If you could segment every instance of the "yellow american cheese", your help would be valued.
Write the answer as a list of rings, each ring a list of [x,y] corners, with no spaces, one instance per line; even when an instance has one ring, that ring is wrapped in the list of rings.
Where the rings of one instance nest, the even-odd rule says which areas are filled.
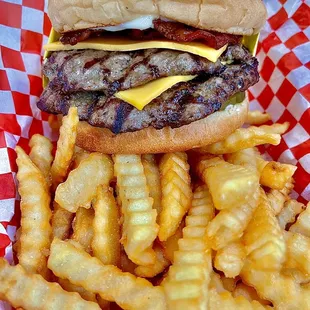
[[[151,49],[155,48],[177,50],[186,52],[200,56],[206,58],[212,62],[216,62],[217,60],[226,49],[227,45],[224,46],[218,50],[209,47],[202,43],[198,42],[192,42],[186,43],[163,40],[138,41],[121,38],[94,38],[83,41],[73,46],[69,45],[63,45],[60,41],[56,42],[50,43],[44,46],[44,49],[48,52],[53,51],[57,51],[83,49],[90,49],[110,51],[132,51],[146,49]]]
[[[154,99],[173,86],[178,83],[182,82],[186,82],[192,80],[197,76],[188,75],[190,76],[174,76],[161,78],[148,83],[144,85],[127,90],[116,93],[115,96],[116,97],[134,106],[139,110],[141,110],[149,103]]]
[[[169,49],[183,51],[203,57],[215,63],[217,60],[226,49],[227,45],[218,50],[216,50],[201,43],[197,42],[182,43],[163,40],[141,41],[137,41],[121,38],[95,38],[80,42],[74,46],[68,45],[64,45],[59,41],[59,34],[52,29],[49,39],[48,44],[44,46],[45,52],[44,58],[49,57],[51,51],[55,51],[79,49],[91,49],[111,51],[130,51],[155,48]],[[162,94],[165,91],[178,83],[192,80],[196,76],[170,76],[172,77],[161,78],[146,84],[142,86],[116,93],[115,96],[125,101],[141,110],[155,98]],[[258,42],[259,34],[248,37],[243,37],[243,43],[255,57]],[[45,88],[48,82],[46,78],[45,78],[43,83]]]

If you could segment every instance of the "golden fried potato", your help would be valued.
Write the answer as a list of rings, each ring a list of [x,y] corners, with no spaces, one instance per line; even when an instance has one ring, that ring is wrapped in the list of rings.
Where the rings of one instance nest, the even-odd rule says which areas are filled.
[[[230,292],[232,292],[235,290],[238,280],[239,282],[239,277],[232,278],[228,278],[224,276],[222,276],[221,279],[223,286],[224,289]]]
[[[53,213],[51,222],[52,226],[52,233],[53,237],[56,237],[62,240],[68,239],[70,234],[70,231],[72,226],[72,222],[74,218],[74,213],[72,213],[62,208],[54,201],[53,204]]]
[[[121,251],[120,264],[120,269],[124,272],[131,272],[129,273],[134,274],[136,269],[137,265],[130,260],[127,255],[124,249],[122,247]]]
[[[310,292],[309,288],[300,286],[292,277],[284,275],[277,271],[263,271],[256,269],[255,262],[247,261],[241,273],[242,278],[245,282],[254,287],[261,298],[271,301],[275,309],[308,309],[310,302]],[[268,260],[264,262],[268,265]]]
[[[215,217],[208,225],[207,230],[207,241],[212,249],[218,250],[224,247],[232,242],[239,240],[252,217],[253,213],[257,207],[258,203],[258,190],[249,201],[241,206],[229,209],[221,210]]]
[[[226,291],[226,289],[224,287],[221,276],[215,272],[213,271],[212,270],[210,277],[210,281],[209,290],[210,290],[214,289],[217,293],[221,293]]]
[[[250,300],[241,295],[234,297],[229,291],[217,292],[215,288],[211,288],[210,292],[209,293],[210,297],[209,301],[209,305],[208,309],[212,310],[215,309],[215,310],[220,309],[230,310],[231,309],[258,310],[267,309],[261,304],[255,300]]]
[[[51,216],[52,214],[50,208],[50,196],[48,186],[44,177],[40,170],[35,165],[21,148],[17,146],[16,150],[17,154],[17,160],[16,160],[18,168],[17,178],[19,182],[18,188],[21,198],[21,202],[20,206],[21,210],[21,228],[20,245],[19,262],[25,269],[28,273],[38,273],[47,278],[49,273],[47,267],[47,260],[48,252],[51,241],[51,237],[52,231],[50,223]]]
[[[281,193],[281,191],[273,189],[271,189],[267,194],[267,196],[269,203],[274,215],[276,216],[280,213],[284,206],[284,204],[287,200],[287,197]]]
[[[87,151],[76,146],[75,149],[75,151],[72,159],[71,170],[72,170],[76,169],[83,160],[87,158],[90,154],[91,153]]]
[[[243,297],[244,296],[239,296],[235,298],[234,298],[230,292],[226,291],[227,292],[218,293],[215,289],[211,289],[209,292],[210,297],[209,301],[209,305],[208,309],[213,310],[220,310],[218,309],[225,310],[239,309],[250,310],[262,310],[266,308],[257,301],[250,301]]]
[[[246,250],[243,244],[240,241],[232,243],[217,251],[214,262],[215,269],[222,271],[226,277],[233,278],[239,275],[243,267],[245,261],[246,255]]]
[[[156,256],[155,264],[147,266],[139,266],[135,268],[134,272],[137,276],[145,278],[152,278],[164,271],[170,264],[170,261],[166,259],[164,255],[163,250],[157,243],[153,246]]]
[[[203,191],[204,199],[204,203],[196,203],[189,210],[186,220],[186,224],[183,230],[183,237],[178,241],[179,249],[174,254],[174,262],[169,270],[168,275],[163,284],[166,295],[168,305],[168,309],[207,309],[209,294],[207,287],[209,286],[210,278],[212,272],[211,251],[205,241],[207,224],[210,220],[213,208],[211,196],[204,187]],[[195,192],[196,199],[201,195],[200,188],[197,193]]]
[[[203,219],[208,223],[214,218],[215,214],[215,210],[212,198],[211,198],[209,190],[207,186],[208,185],[199,185],[195,190],[193,194],[192,206],[190,212],[193,216],[198,215],[197,219],[202,219],[200,211],[201,212],[202,211],[204,215]],[[186,219],[188,225],[188,221],[192,219],[195,219],[195,217],[188,217]]]
[[[58,115],[49,114],[48,119],[49,126],[51,127],[52,131],[57,132],[59,132],[59,130],[61,126],[61,120],[58,116]]]
[[[110,301],[114,301],[120,306],[125,309],[131,310],[148,310],[146,309],[159,310],[166,309],[166,303],[163,290],[159,287],[153,287],[151,283],[144,279],[138,278],[128,273],[124,273],[114,266],[110,265],[104,265],[96,258],[92,257],[80,248],[76,247],[72,244],[55,238],[51,245],[50,256],[48,262],[48,266],[56,276],[67,279],[74,284],[82,287],[88,291],[99,294],[104,299]],[[83,268],[80,266],[88,266]]]
[[[284,206],[280,213],[279,213],[277,217],[281,228],[284,229],[286,228],[287,224],[292,223],[296,222],[295,221],[296,216],[302,212],[305,208],[305,206],[301,203],[300,203],[295,200],[290,200],[286,202],[285,202]]]
[[[84,300],[91,301],[97,303],[96,294],[88,292],[83,288],[75,285],[71,283],[66,279],[64,279],[58,278],[58,282],[65,291],[70,292],[75,292],[79,294]]]
[[[94,210],[92,209],[86,209],[81,207],[77,210],[75,218],[73,222],[73,233],[71,237],[71,239],[79,243],[87,253],[91,253],[92,246],[91,248],[94,231],[93,233]]]
[[[121,202],[123,218],[124,219],[122,237],[121,241],[128,256],[132,261],[138,265],[150,265],[155,263],[155,253],[152,247],[153,243],[157,236],[158,228],[156,221],[157,211],[152,208],[153,203],[153,199],[149,196],[149,192],[140,155],[115,155],[114,160],[115,174],[117,178],[117,185]]]
[[[118,205],[117,207],[113,193],[113,189],[106,186],[98,186],[97,191],[97,195],[94,204],[95,216],[93,222],[93,235],[92,244],[91,244],[94,256],[101,260],[103,264],[110,265],[120,266],[120,227],[120,219]]]
[[[31,138],[29,142],[29,145],[31,149],[29,156],[32,161],[39,169],[42,173],[45,178],[48,185],[51,185],[50,174],[51,165],[53,160],[52,152],[53,146],[50,140],[42,135],[36,134],[31,137]]]
[[[15,237],[15,243],[13,245],[13,250],[17,258],[18,256],[19,258],[21,246],[20,241],[21,231],[21,227],[20,227],[16,230]]]
[[[253,110],[255,111],[248,111],[247,119],[246,120],[246,124],[253,125],[260,125],[265,123],[270,120],[271,120],[271,118],[270,114],[266,113],[264,113],[258,110]]]
[[[153,199],[153,208],[157,210],[157,218],[160,214],[162,209],[161,203],[162,195],[160,181],[160,177],[159,168],[156,162],[155,157],[154,155],[150,154],[144,154],[141,158],[147,182],[147,185],[149,189],[151,199],[152,197]]]
[[[267,187],[280,190],[284,188],[288,181],[291,179],[297,168],[298,167],[288,164],[284,164],[272,161],[271,160],[264,168],[261,173],[260,182],[263,186],[267,186]]]
[[[301,234],[307,237],[310,237],[310,201],[307,205],[306,209],[302,212],[299,215],[296,221],[289,229],[289,231]]]
[[[78,112],[76,107],[71,107],[69,110],[68,115],[64,117],[62,121],[62,125],[60,129],[60,134],[59,139],[57,143],[57,148],[54,161],[51,168],[51,174],[53,189],[55,190],[58,185],[59,184],[64,181],[64,180],[67,175],[68,169],[70,165],[74,151],[74,148],[76,139],[78,122],[79,122]]]
[[[219,210],[228,209],[238,207],[246,203],[252,197],[259,187],[259,181],[258,176],[253,170],[239,165],[235,165],[228,163],[223,160],[218,161],[218,162],[210,167],[210,160],[201,160],[198,166],[198,173],[202,180],[207,184],[211,194],[215,208]]]
[[[207,153],[216,154],[224,154],[236,152],[240,150],[250,148],[258,145],[265,144],[279,145],[281,139],[280,135],[286,132],[290,126],[287,122],[283,124],[264,125],[259,127],[252,126],[248,128],[240,128],[238,129],[224,140],[204,147],[195,149],[197,151],[203,154]]]
[[[306,275],[310,276],[310,238],[309,238],[298,233],[289,232],[285,231],[284,233],[286,244],[287,252],[286,259],[284,264],[285,268],[292,269],[296,269]]]
[[[82,161],[78,167],[70,172],[66,181],[58,186],[55,195],[55,201],[63,208],[71,212],[76,212],[79,207],[83,207],[91,202],[96,195],[97,186],[101,184],[108,185],[113,176],[113,165],[110,157],[99,153],[92,153],[87,158]]]
[[[250,302],[255,300],[259,302],[260,304],[265,305],[270,305],[270,302],[266,300],[261,299],[254,288],[243,283],[238,283],[232,294],[234,298],[235,297],[241,296],[250,301]]]
[[[165,257],[172,263],[173,263],[174,257],[174,252],[178,250],[178,240],[183,237],[181,236],[183,235],[182,231],[185,225],[185,220],[182,220],[175,234],[170,237],[165,241],[160,243],[162,245]]]
[[[243,235],[243,241],[245,245],[247,253],[247,259],[252,261],[252,266],[259,270],[269,270],[274,271],[281,270],[283,262],[285,261],[286,249],[283,233],[281,230],[276,218],[271,209],[266,196],[263,190],[261,190],[259,204],[253,215],[253,216]]]
[[[246,148],[248,149],[243,149],[233,153],[225,155],[225,159],[230,163],[236,165],[240,165],[248,168],[252,168],[259,172],[261,168],[260,167],[260,163],[258,159],[258,158],[265,162],[262,158],[258,152],[259,151],[255,148]]]
[[[190,183],[191,181],[189,173],[189,166],[187,162],[187,155],[183,152],[178,152],[176,153],[166,153],[161,159],[159,167],[161,176],[162,200],[162,211],[159,218],[159,231],[158,236],[160,241],[165,241],[175,233],[184,216],[188,210],[190,206],[192,198],[192,193]]]
[[[95,303],[83,300],[77,293],[70,293],[63,290],[59,284],[47,282],[39,275],[28,274],[20,265],[14,266],[10,266],[5,259],[0,258],[0,299],[7,301],[15,308],[20,307],[24,309],[41,310],[52,310],[67,309],[78,310],[83,309],[96,310],[100,310],[100,307]]]

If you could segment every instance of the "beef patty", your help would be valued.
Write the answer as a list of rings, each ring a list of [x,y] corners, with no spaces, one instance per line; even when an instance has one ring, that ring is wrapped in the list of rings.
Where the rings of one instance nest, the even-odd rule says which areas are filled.
[[[212,75],[220,72],[226,68],[221,62],[241,61],[245,62],[251,59],[249,52],[241,46],[236,45],[228,47],[222,56],[214,63],[204,58],[185,52],[161,49],[152,49],[130,52],[110,52],[98,50],[80,50],[53,52],[43,65],[43,73],[50,81],[52,85],[62,89],[65,92],[88,91],[102,91],[109,95],[113,95],[117,91],[124,90],[136,87],[162,77],[181,75],[198,75],[205,74]]]
[[[88,81],[84,74],[93,67],[94,72],[103,72],[107,65],[106,61],[114,57],[115,53],[105,52],[104,61],[95,62],[91,67],[85,66],[92,58],[87,54],[91,51],[58,52],[45,64],[44,72],[50,79],[50,83],[43,93],[38,103],[38,107],[44,111],[57,114],[66,114],[70,106],[77,106],[81,120],[89,121],[90,125],[108,128],[115,134],[124,132],[135,131],[152,126],[158,130],[168,125],[174,128],[202,119],[220,109],[222,104],[235,94],[248,88],[258,82],[259,76],[257,69],[258,65],[256,58],[252,57],[245,49],[239,46],[230,46],[218,62],[212,63],[203,58],[187,54],[186,58],[191,60],[185,62],[176,60],[183,53],[165,50],[157,50],[128,53],[118,53],[126,56],[126,61],[119,63],[113,62],[107,71],[98,77],[93,73],[88,75],[92,76]],[[145,57],[149,60],[159,55],[173,55],[169,71],[158,60],[156,68],[156,78],[169,75],[199,74],[198,78],[186,83],[180,83],[169,89],[156,98],[141,111],[112,95],[119,89],[126,89],[128,78],[136,68],[133,64],[137,58]],[[142,74],[136,74],[129,83],[130,87],[140,85],[154,79],[150,63],[144,60],[141,67],[145,78],[141,79]],[[120,85],[117,89],[109,86],[116,82]],[[78,53],[88,56],[80,58]],[[101,85],[98,93],[97,83]]]

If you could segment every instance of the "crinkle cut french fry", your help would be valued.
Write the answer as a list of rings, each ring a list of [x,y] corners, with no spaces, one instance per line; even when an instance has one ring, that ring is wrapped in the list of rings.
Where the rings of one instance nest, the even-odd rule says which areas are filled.
[[[236,287],[237,283],[239,279],[238,277],[232,278],[228,278],[224,276],[222,276],[221,279],[224,289],[230,292],[233,292]]]
[[[219,210],[237,207],[246,203],[254,194],[258,190],[259,184],[258,175],[251,169],[238,165],[239,166],[231,164],[222,160],[218,161],[215,165],[210,166],[209,160],[201,160],[198,166],[198,173],[202,180],[208,185],[214,204],[215,208]]]
[[[57,115],[49,114],[48,119],[48,123],[52,130],[53,131],[58,132],[60,128],[61,124],[61,122]]]
[[[166,259],[164,255],[163,250],[159,245],[155,244],[154,249],[156,256],[155,264],[148,266],[139,266],[135,268],[134,272],[137,276],[147,278],[152,278],[164,271],[170,264],[169,260]]]
[[[218,250],[224,247],[230,243],[238,240],[242,235],[245,229],[250,221],[252,217],[253,213],[257,207],[258,203],[258,190],[249,201],[241,206],[229,209],[221,210],[215,217],[208,225],[207,230],[207,236],[206,240],[212,249]]]
[[[72,222],[74,217],[74,213],[72,213],[62,208],[54,201],[53,204],[53,213],[51,222],[52,226],[52,231],[53,237],[56,237],[62,240],[69,238],[70,232],[72,226]]]
[[[21,229],[21,227],[19,227],[16,232],[15,235],[15,243],[13,245],[13,250],[17,258],[18,256],[19,258],[21,245],[20,243]]]
[[[277,216],[281,211],[283,209],[284,205],[285,202],[290,199],[289,195],[291,192],[294,186],[294,180],[291,178],[285,185],[283,189],[279,190],[272,189],[267,193],[267,197],[274,214]]]
[[[226,160],[230,163],[235,165],[239,165],[247,167],[253,168],[258,171],[258,162],[254,159],[258,156],[257,152],[259,152],[254,148],[247,148],[249,149],[245,149],[229,154],[225,155]]]
[[[174,252],[178,250],[178,240],[183,237],[181,236],[183,235],[182,231],[185,225],[185,220],[182,220],[175,234],[168,238],[166,241],[160,243],[163,246],[164,252],[165,257],[172,263],[173,263],[174,257]]]
[[[64,279],[58,278],[58,282],[65,291],[70,292],[75,292],[79,294],[83,299],[88,301],[97,302],[96,295],[96,294],[86,291],[84,288],[77,286],[71,283],[66,279]]]
[[[110,157],[99,153],[92,153],[87,158],[82,161],[78,167],[70,172],[66,181],[58,186],[55,195],[55,201],[63,208],[71,212],[76,212],[79,207],[89,204],[96,195],[97,186],[101,184],[104,185],[108,185],[113,177],[113,165]]]
[[[123,227],[122,241],[125,250],[129,258],[135,263],[139,265],[150,265],[155,263],[155,253],[152,247],[153,243],[157,236],[158,228],[156,221],[157,211],[152,209],[153,199],[149,197],[149,192],[140,155],[115,155],[114,160],[115,174],[117,178],[117,185],[122,206],[122,212],[124,220]]]
[[[264,191],[261,189],[259,204],[253,215],[253,216],[243,235],[243,241],[245,245],[247,253],[247,259],[251,260],[257,269],[264,270],[274,270],[272,271],[280,270],[285,259],[286,249],[283,233],[281,230],[276,218],[271,209]]]
[[[215,210],[213,202],[208,188],[207,185],[199,185],[195,190],[193,194],[192,206],[190,212],[191,215],[196,215],[200,216],[200,212],[203,211],[205,221],[209,222],[214,218],[215,214]]]
[[[95,216],[93,222],[93,233],[92,248],[94,256],[101,260],[103,264],[109,264],[119,266],[120,264],[120,234],[119,211],[118,207],[116,204],[115,199],[113,195],[113,190],[107,186],[98,186],[96,199],[93,205],[95,212]]]
[[[307,205],[306,209],[302,212],[299,215],[296,221],[289,229],[289,231],[301,234],[307,237],[310,237],[310,201]]]
[[[53,160],[52,152],[53,146],[50,140],[42,135],[36,134],[32,136],[30,140],[29,145],[31,149],[29,156],[32,161],[39,169],[42,173],[45,178],[48,185],[50,185],[51,182],[49,174],[50,174],[51,165]]]
[[[90,154],[89,152],[85,150],[78,147],[75,147],[75,151],[73,157],[71,167],[70,167],[72,170],[77,168],[82,161],[87,158]]]
[[[98,295],[96,296],[97,302],[99,305],[101,309],[102,310],[118,310],[121,308],[119,307],[115,304],[112,305],[112,307],[110,302],[105,300],[100,297],[100,295]]]
[[[284,234],[286,243],[287,251],[286,259],[284,264],[285,268],[292,269],[296,269],[300,271],[304,274],[309,275],[310,273],[310,238],[309,238],[298,233],[289,232],[285,231]]]
[[[226,155],[227,161],[233,164],[256,168],[256,169],[260,176],[260,183],[264,186],[274,189],[282,190],[291,179],[293,175],[297,168],[293,165],[280,163],[273,161],[269,162],[264,160],[255,148],[249,148],[251,149],[246,149],[233,153]]]
[[[83,300],[77,293],[70,293],[63,290],[59,284],[47,282],[40,275],[28,274],[20,265],[14,266],[10,266],[5,259],[0,258],[0,300],[4,300],[9,302],[14,308],[21,307],[24,309],[41,310],[52,310],[67,309],[78,310],[83,309],[96,310],[100,310],[100,307],[95,303]]]
[[[260,125],[265,123],[270,120],[271,120],[271,118],[270,114],[266,113],[264,113],[258,110],[253,110],[255,111],[248,111],[247,119],[246,120],[246,124],[255,125]]]
[[[269,126],[265,125],[258,127],[253,126],[246,128],[240,128],[238,129],[224,140],[201,148],[195,149],[200,153],[223,154],[231,153],[236,152],[240,150],[249,148],[257,146],[257,145],[266,144],[278,145],[280,143],[281,137],[280,135],[286,132],[289,126],[289,123],[282,124],[274,124]]]
[[[114,266],[110,265],[104,265],[96,258],[91,256],[81,249],[76,247],[72,244],[55,238],[52,243],[48,262],[48,266],[56,276],[67,279],[74,284],[82,287],[88,291],[99,294],[104,299],[110,301],[114,301],[120,306],[125,309],[131,310],[148,310],[146,309],[159,310],[166,309],[166,303],[163,290],[159,287],[153,287],[151,283],[144,279],[138,278],[128,273],[124,273]],[[87,268],[81,268],[81,266],[87,266]]]
[[[93,236],[93,226],[94,214],[94,210],[92,209],[79,208],[76,213],[75,220],[74,218],[73,225],[73,233],[71,239],[79,243],[83,248],[86,252],[90,253],[91,251],[91,247]]]
[[[130,260],[127,255],[124,249],[122,247],[121,251],[120,264],[121,268],[120,269],[124,272],[128,272],[132,274],[136,273],[134,272],[137,266],[137,265]]]
[[[295,220],[296,216],[302,212],[305,208],[305,206],[301,203],[300,203],[295,200],[290,200],[286,202],[285,203],[283,208],[277,217],[281,228],[284,229],[286,228],[287,224],[295,222]]]
[[[210,277],[210,282],[209,289],[212,290],[212,289],[216,290],[217,293],[221,293],[226,291],[226,289],[225,289],[220,275],[213,271],[212,270]]]
[[[241,282],[242,283],[238,283],[232,294],[234,298],[235,297],[241,296],[250,301],[250,302],[254,300],[258,301],[260,304],[265,305],[270,305],[270,302],[266,300],[261,299],[258,295],[256,291],[253,287],[247,285]]]
[[[239,309],[250,310],[262,310],[266,308],[257,301],[249,301],[245,298],[243,296],[239,296],[235,298],[234,298],[230,292],[226,291],[227,292],[218,293],[215,289],[211,289],[209,292],[210,297],[208,307],[208,309],[213,310],[220,310],[218,309],[225,310]]]
[[[207,288],[209,284],[212,271],[211,251],[205,241],[206,227],[211,218],[210,215],[214,209],[210,193],[204,188],[203,193],[205,199],[203,203],[196,203],[196,199],[201,196],[201,192],[195,192],[193,201],[194,205],[189,210],[186,220],[186,224],[183,230],[183,237],[178,241],[179,249],[174,254],[174,263],[169,269],[168,275],[163,284],[169,309],[207,309],[209,296]]]
[[[239,275],[239,274],[242,269],[246,256],[246,251],[244,245],[240,242],[234,242],[217,251],[215,258],[214,265],[216,269],[222,271],[226,277],[233,278]]]
[[[299,285],[292,277],[284,275],[281,273],[273,271],[262,271],[256,268],[252,261],[247,261],[242,271],[241,276],[244,281],[255,288],[261,298],[271,301],[275,309],[309,309],[310,301],[310,291],[309,287]]]
[[[149,154],[144,154],[146,155],[142,155],[142,163],[143,165],[150,194],[150,197],[153,198],[153,208],[157,210],[157,217],[160,215],[162,207],[161,204],[162,195],[160,181],[160,177],[159,168],[157,164],[155,159],[155,155]]]
[[[21,197],[21,229],[20,244],[19,263],[29,272],[41,274],[44,277],[48,277],[47,260],[48,252],[51,241],[51,235],[52,231],[50,223],[51,216],[50,203],[50,196],[48,186],[43,175],[26,154],[20,147],[16,147],[17,156],[17,160],[16,160],[18,168],[17,178],[19,182],[18,190]]]
[[[59,139],[57,143],[57,148],[54,161],[51,168],[51,172],[52,184],[54,189],[62,182],[63,182],[65,178],[73,156],[75,143],[76,139],[78,122],[79,122],[78,112],[76,107],[71,107],[69,110],[68,115],[64,117],[62,121],[62,125],[60,129],[60,134]]]
[[[187,162],[187,155],[183,152],[178,152],[174,153],[167,153],[161,158],[159,167],[161,176],[162,200],[162,211],[159,217],[159,231],[158,236],[160,241],[165,241],[175,233],[179,225],[190,206],[192,198],[192,193],[190,183],[191,181],[189,173],[189,165]]]
[[[267,193],[267,197],[269,201],[269,203],[274,215],[276,216],[280,213],[284,206],[284,204],[287,199],[279,190],[272,189]]]
[[[260,183],[264,186],[271,188],[280,190],[284,188],[288,181],[291,179],[297,168],[297,167],[289,164],[285,164],[277,162],[271,161],[264,168],[261,173],[260,179]]]

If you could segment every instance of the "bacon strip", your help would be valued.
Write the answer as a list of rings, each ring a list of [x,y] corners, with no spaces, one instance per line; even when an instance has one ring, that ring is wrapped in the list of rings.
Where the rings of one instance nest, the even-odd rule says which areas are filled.
[[[219,49],[227,44],[240,44],[242,36],[240,36],[198,29],[176,22],[171,22],[163,21],[157,18],[154,22],[154,29],[140,30],[137,29],[127,30],[117,32],[118,35],[131,38],[137,40],[148,40],[165,38],[177,42],[190,42],[197,41],[202,42],[208,46],[217,49]],[[64,44],[76,45],[77,43],[85,40],[91,37],[104,36],[110,36],[116,34],[97,28],[90,28],[82,30],[75,31],[64,33],[59,40]]]
[[[181,42],[185,42],[200,41],[213,48],[218,49],[229,43],[230,44],[239,44],[241,41],[241,36],[217,32],[198,29],[186,25],[181,23],[175,22],[169,22],[156,19],[154,22],[154,28],[166,38],[174,41]]]

